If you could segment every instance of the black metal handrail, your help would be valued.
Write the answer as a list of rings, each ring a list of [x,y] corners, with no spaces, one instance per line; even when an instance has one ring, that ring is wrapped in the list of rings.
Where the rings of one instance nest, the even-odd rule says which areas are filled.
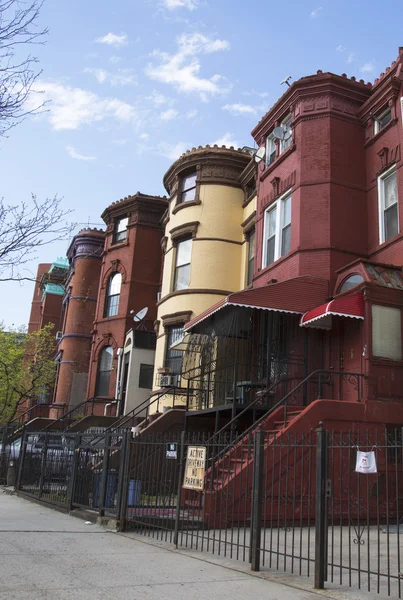
[[[124,428],[130,421],[140,415],[146,407],[147,411],[145,419],[147,419],[149,415],[148,416],[149,407],[159,402],[164,395],[173,395],[174,398],[173,403],[173,408],[175,405],[175,397],[177,389],[174,385],[161,391],[156,392],[150,396],[139,405],[137,406],[128,413],[122,416],[119,420],[108,427],[100,434],[91,439],[91,443],[98,441],[104,437],[108,433],[113,433]],[[151,401],[150,401],[153,396],[157,396]],[[157,413],[159,407],[157,404]]]
[[[316,370],[312,372],[299,383],[278,402],[274,405],[249,427],[229,442],[228,446],[216,455],[211,457],[211,461],[214,462],[228,452],[229,446],[233,447],[240,441],[254,430],[278,408],[284,405],[284,424],[286,424],[287,418],[287,407],[288,399],[292,397],[297,391],[308,383],[314,376],[318,376],[318,394],[316,399],[322,399],[323,385],[328,384],[333,375],[345,377],[351,382],[356,379],[358,397],[356,401],[361,402],[361,379],[365,379],[365,375],[360,373],[350,372],[343,372],[324,370]],[[241,413],[225,425],[218,433],[222,434],[222,430],[232,425]],[[281,383],[281,379],[265,392],[268,394],[277,385]]]
[[[116,402],[116,400],[106,399],[94,398],[85,400],[74,407],[66,413],[60,417],[44,427],[41,431],[46,431],[58,426],[57,423],[62,423],[67,420],[77,422],[86,416],[90,416],[94,414],[94,406],[101,404],[112,404]],[[92,408],[90,413],[87,412],[87,409],[90,405]],[[78,418],[76,418],[77,415],[82,415]]]

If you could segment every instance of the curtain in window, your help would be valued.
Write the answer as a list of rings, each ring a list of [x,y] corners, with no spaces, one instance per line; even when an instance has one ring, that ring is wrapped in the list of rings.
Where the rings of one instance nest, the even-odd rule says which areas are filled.
[[[372,305],[372,352],[373,356],[395,360],[402,360],[402,341],[401,318],[401,310],[397,308],[378,305]]]

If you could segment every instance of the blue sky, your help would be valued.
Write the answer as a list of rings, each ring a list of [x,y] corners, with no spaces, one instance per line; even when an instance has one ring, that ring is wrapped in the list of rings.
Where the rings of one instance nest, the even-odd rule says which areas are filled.
[[[380,4],[374,1],[289,0],[288,4],[263,0],[95,0],[46,0],[39,22],[50,29],[46,45],[34,48],[43,71],[36,87],[43,92],[39,100],[49,100],[48,111],[24,121],[0,142],[1,194],[7,203],[16,204],[35,194],[40,198],[62,196],[65,207],[75,210],[71,219],[80,224],[102,224],[99,216],[107,204],[138,191],[151,194],[164,194],[162,178],[171,163],[186,149],[204,144],[252,145],[250,131],[266,111],[284,91],[279,82],[289,74],[295,79],[321,70],[352,75],[370,82],[396,58],[399,44],[403,45],[401,0],[389,0],[387,25],[377,16]],[[7,290],[1,294],[0,317],[7,325],[21,325],[28,321],[33,284],[2,283]],[[38,262],[49,262],[66,251],[67,241],[62,241],[42,250],[29,267],[33,273]]]

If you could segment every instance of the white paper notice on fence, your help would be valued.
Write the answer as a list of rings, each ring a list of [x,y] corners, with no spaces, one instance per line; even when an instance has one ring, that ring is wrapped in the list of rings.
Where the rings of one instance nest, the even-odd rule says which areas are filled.
[[[357,451],[356,465],[355,472],[370,474],[368,473],[377,473],[377,468],[375,455],[374,451],[367,452]]]

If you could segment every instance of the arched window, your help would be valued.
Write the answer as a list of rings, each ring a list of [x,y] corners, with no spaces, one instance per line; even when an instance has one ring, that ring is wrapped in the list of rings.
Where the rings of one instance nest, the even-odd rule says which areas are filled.
[[[114,273],[110,278],[108,284],[107,294],[105,308],[105,312],[104,316],[107,317],[116,316],[118,313],[119,302],[121,286],[122,277],[120,273]]]
[[[358,285],[363,282],[364,282],[364,278],[359,274],[357,273],[353,273],[355,274],[352,274],[344,280],[340,287],[337,293],[341,293],[346,291]]]
[[[110,378],[112,368],[113,352],[112,347],[108,346],[103,348],[99,356],[97,379],[96,390],[96,396],[109,396]]]

